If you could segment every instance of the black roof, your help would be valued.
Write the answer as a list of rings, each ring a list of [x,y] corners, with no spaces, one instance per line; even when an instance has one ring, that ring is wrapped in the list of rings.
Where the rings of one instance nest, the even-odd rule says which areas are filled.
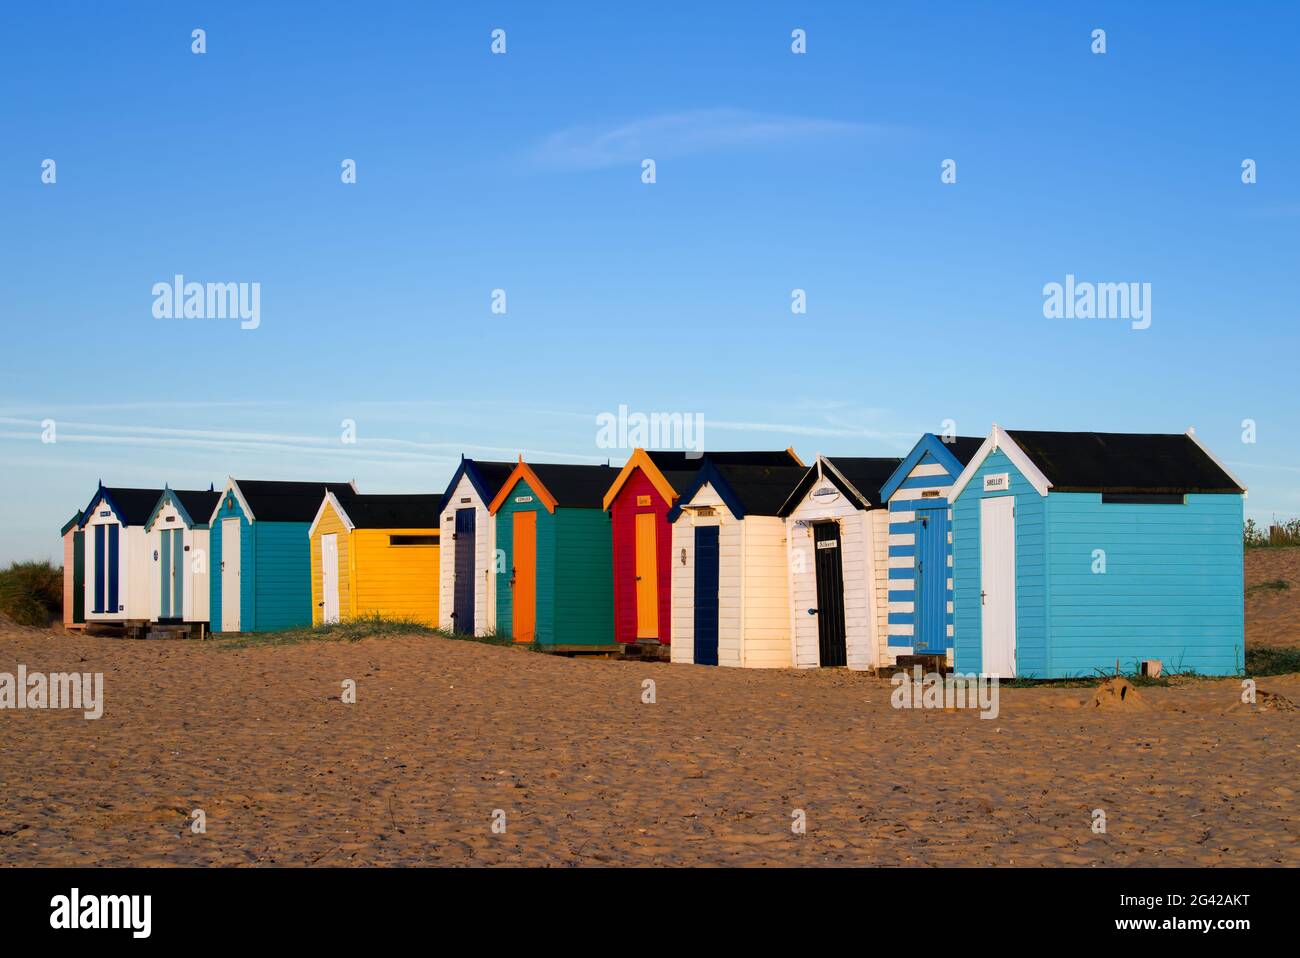
[[[792,491],[807,472],[807,468],[794,464],[774,466],[760,465],[728,465],[715,462],[714,465],[731,491],[739,500],[745,514],[777,516]]]
[[[163,493],[163,489],[149,489],[122,487],[103,487],[95,494],[105,493],[116,508],[121,523],[128,526],[145,525]]]
[[[213,489],[207,490],[172,490],[173,495],[177,498],[193,523],[200,525],[206,525],[220,500],[222,493]]]
[[[968,465],[984,442],[984,437],[967,437],[957,436],[950,440],[942,440],[946,448],[960,461],[963,466]]]
[[[439,516],[444,498],[442,494],[336,495],[341,505],[356,528],[415,528],[437,530]]]
[[[473,459],[472,466],[483,485],[483,491],[488,502],[494,498],[513,471],[517,464],[513,462],[499,462]]]
[[[855,505],[860,505],[860,500],[864,500],[871,506],[880,506],[879,490],[904,460],[900,458],[874,458],[826,457],[831,464],[847,481],[851,488],[847,488],[834,471],[827,470],[824,475],[844,496],[858,500]],[[790,493],[779,514],[783,516],[790,515],[816,483],[818,470],[816,461],[807,470],[798,484]]]
[[[787,449],[779,451],[712,451],[701,454],[682,451],[647,450],[646,454],[673,488],[680,495],[689,487],[703,462],[708,459],[717,464],[768,466],[785,466],[799,464],[791,451]]]
[[[528,463],[529,467],[556,500],[558,506],[603,509],[603,497],[620,471],[608,465],[587,465]]]
[[[310,522],[314,519],[327,490],[339,495],[355,495],[351,483],[334,483],[279,481],[235,480],[237,485],[255,520],[262,521]]]
[[[1124,493],[1240,493],[1245,491],[1187,434],[1110,433],[1007,430],[1008,434],[1051,483],[1053,491],[1064,492],[1098,491]]]

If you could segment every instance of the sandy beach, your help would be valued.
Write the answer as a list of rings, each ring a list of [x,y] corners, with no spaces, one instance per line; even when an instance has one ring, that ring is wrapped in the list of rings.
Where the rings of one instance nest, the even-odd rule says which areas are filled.
[[[1300,866],[1300,712],[1242,705],[1239,680],[1192,680],[1140,691],[1137,705],[1097,709],[1092,688],[1003,688],[996,720],[981,719],[976,711],[894,710],[887,680],[845,671],[753,671],[557,658],[517,649],[418,636],[224,650],[220,642],[130,641],[8,627],[0,632],[0,670],[103,672],[106,706],[97,722],[68,711],[5,711],[0,717],[0,865],[1190,865]],[[1296,639],[1294,589],[1252,595],[1250,635]],[[1259,687],[1300,703],[1300,675],[1260,679]],[[340,701],[345,678],[357,682],[356,704]],[[206,814],[205,834],[189,829],[194,808]],[[656,682],[655,704],[641,702],[644,679]],[[806,835],[790,829],[797,808],[806,814]],[[1092,831],[1094,809],[1105,811],[1106,833]],[[497,809],[505,813],[505,833],[492,831]]]

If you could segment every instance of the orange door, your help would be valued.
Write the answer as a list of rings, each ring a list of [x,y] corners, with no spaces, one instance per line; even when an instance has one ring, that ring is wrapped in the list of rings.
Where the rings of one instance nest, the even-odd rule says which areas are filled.
[[[635,552],[637,619],[637,638],[658,638],[658,601],[656,515],[652,513],[640,513],[635,516]]]
[[[512,633],[516,642],[532,642],[535,636],[536,612],[536,513],[530,511],[513,513],[513,555],[514,567],[512,571]]]

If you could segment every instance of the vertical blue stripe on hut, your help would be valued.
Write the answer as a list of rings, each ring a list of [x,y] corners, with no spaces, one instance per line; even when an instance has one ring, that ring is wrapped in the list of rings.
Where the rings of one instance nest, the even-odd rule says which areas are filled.
[[[119,611],[119,594],[120,552],[119,543],[120,527],[115,523],[108,527],[108,587],[107,612],[112,613]]]
[[[93,604],[92,613],[104,613],[104,596],[106,580],[106,540],[105,527],[101,525],[94,525],[94,534],[95,566]]]

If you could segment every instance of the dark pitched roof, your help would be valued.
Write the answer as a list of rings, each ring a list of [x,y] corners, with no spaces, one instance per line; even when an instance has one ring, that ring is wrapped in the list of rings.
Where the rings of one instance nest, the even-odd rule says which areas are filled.
[[[1007,430],[1008,434],[1052,484],[1052,492],[1099,491],[1125,493],[1239,493],[1245,491],[1187,434],[1141,434]]]
[[[80,525],[82,519],[84,514],[82,511],[78,510],[66,524],[62,525],[60,535],[65,536],[73,528]]]
[[[712,451],[701,454],[693,454],[683,451],[647,450],[646,454],[673,488],[679,495],[689,487],[706,458],[718,464],[768,466],[779,466],[798,465],[790,449],[778,451],[732,451],[728,450]]]
[[[208,490],[171,490],[174,494],[193,523],[200,525],[206,525],[220,500],[222,493],[213,489]]]
[[[350,483],[332,483],[281,481],[236,480],[236,484],[256,521],[312,522],[328,489],[338,495],[355,494]]]
[[[603,496],[620,471],[608,465],[586,465],[526,463],[561,507],[603,508]]]
[[[515,467],[516,463],[469,459],[463,456],[445,490],[443,508],[450,504],[450,498],[463,477],[468,477],[471,484],[485,504],[489,504],[493,501],[500,489]]]
[[[352,495],[339,495],[335,493],[341,505],[356,528],[378,528],[437,529],[439,516],[444,498],[441,494]]]
[[[902,462],[902,458],[894,457],[873,457],[869,458],[853,457],[828,457],[831,463],[853,486],[857,491],[873,505],[880,506],[879,490]],[[834,482],[834,473],[828,473]],[[962,462],[969,462],[969,455]]]
[[[904,460],[896,457],[880,458],[827,457],[833,468],[825,471],[824,477],[859,508],[864,499],[869,506],[879,506],[881,502],[879,492],[881,487],[890,477]],[[792,513],[817,482],[818,467],[815,461],[788,496],[779,513],[783,517]],[[843,476],[847,483],[842,481],[836,471]]]
[[[122,487],[108,487],[100,486],[91,502],[91,506],[101,495],[104,495],[122,523],[128,526],[144,525],[148,520],[163,491],[162,489],[149,489]],[[84,526],[91,517],[89,505],[82,520]]]
[[[776,466],[756,465],[729,465],[713,463],[714,467],[743,509],[744,514],[776,516],[794,488],[808,471],[805,467],[792,464]]]
[[[971,460],[984,442],[983,437],[964,437],[958,436],[949,441],[945,441],[944,445],[963,466],[968,465]]]

